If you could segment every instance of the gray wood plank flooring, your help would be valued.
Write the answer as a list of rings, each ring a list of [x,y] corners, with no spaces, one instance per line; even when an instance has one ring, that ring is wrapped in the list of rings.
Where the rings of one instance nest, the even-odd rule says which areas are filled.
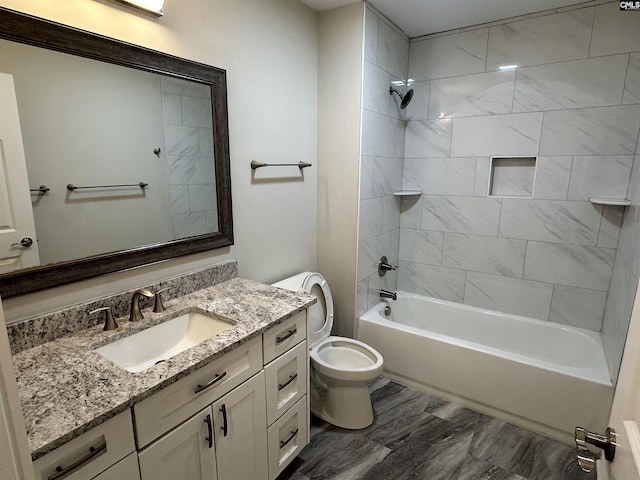
[[[417,391],[380,377],[370,387],[375,416],[374,423],[366,429],[354,431],[337,428],[312,416],[311,442],[277,480],[421,480],[595,480],[597,475],[582,473],[575,460],[575,447],[570,446],[503,421]]]

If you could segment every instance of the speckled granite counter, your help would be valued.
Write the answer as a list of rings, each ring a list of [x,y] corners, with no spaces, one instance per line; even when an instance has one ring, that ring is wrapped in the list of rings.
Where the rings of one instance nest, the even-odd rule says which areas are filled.
[[[34,460],[112,417],[236,347],[261,334],[267,329],[315,303],[315,297],[286,291],[245,279],[235,278],[226,282],[166,302],[167,311],[157,314],[146,311],[144,321],[133,323],[119,318],[120,329],[105,333],[99,325],[15,354],[14,361],[30,447]],[[166,361],[139,373],[131,373],[121,368],[91,350],[107,343],[175,317],[185,312],[195,310],[212,313],[235,322],[234,327]]]

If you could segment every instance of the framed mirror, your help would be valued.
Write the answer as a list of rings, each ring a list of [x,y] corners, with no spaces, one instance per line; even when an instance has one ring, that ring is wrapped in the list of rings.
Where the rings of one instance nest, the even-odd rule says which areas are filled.
[[[22,133],[35,230],[34,246],[38,249],[38,264],[14,270],[0,269],[0,297],[10,297],[189,254],[233,245],[233,232],[226,85],[226,71],[6,9],[0,7],[0,72],[13,75]],[[10,188],[28,188],[11,184]]]

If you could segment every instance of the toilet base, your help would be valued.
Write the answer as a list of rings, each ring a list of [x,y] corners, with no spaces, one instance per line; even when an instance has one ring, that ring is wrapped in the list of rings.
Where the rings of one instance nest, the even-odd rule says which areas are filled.
[[[316,385],[311,387],[310,404],[311,412],[320,418],[338,427],[355,430],[365,428],[373,423],[374,417],[369,391],[366,383],[355,385],[335,385],[325,389]]]

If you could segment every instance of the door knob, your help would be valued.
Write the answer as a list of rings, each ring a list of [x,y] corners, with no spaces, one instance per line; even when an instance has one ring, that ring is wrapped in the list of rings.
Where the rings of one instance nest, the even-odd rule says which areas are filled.
[[[33,239],[29,237],[24,237],[20,242],[11,244],[10,246],[20,246],[26,248],[30,248],[33,244]]]
[[[615,430],[611,428],[607,428],[605,435],[590,432],[581,427],[576,427],[575,432],[575,441],[577,449],[577,455],[578,463],[582,470],[588,473],[592,471],[595,466],[595,462],[599,458],[599,454],[593,454],[586,445],[590,444],[604,451],[605,459],[610,462],[614,460],[616,443],[616,435]]]

